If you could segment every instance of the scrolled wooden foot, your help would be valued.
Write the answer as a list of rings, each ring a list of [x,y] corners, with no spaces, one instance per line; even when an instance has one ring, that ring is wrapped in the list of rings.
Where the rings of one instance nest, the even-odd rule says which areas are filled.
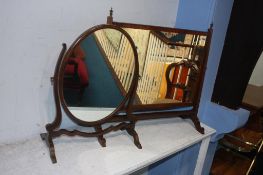
[[[49,135],[48,133],[41,133],[40,135],[41,139],[45,141],[49,149],[50,155],[50,156],[52,163],[57,163],[56,157],[55,154],[55,150],[54,145],[52,139]]]
[[[98,139],[98,141],[102,147],[106,147],[106,140],[103,136],[99,136]]]
[[[135,122],[131,122],[130,124],[125,127],[125,131],[126,130],[128,134],[132,136],[134,140],[134,143],[138,149],[142,149],[142,147],[139,140],[139,137],[136,131],[135,130]]]
[[[191,119],[194,124],[195,127],[197,131],[201,133],[202,134],[204,134],[204,129],[205,128],[201,127],[200,122],[197,116],[195,115],[196,116],[192,116]]]
[[[99,143],[102,147],[106,147],[106,139],[102,136],[104,135],[101,135],[97,137]],[[95,128],[96,132],[102,132],[102,130],[101,126],[96,126]]]
[[[132,136],[134,140],[134,144],[136,145],[138,149],[142,149],[142,146],[141,146],[137,132],[132,128],[128,128],[125,130],[129,133],[128,134]]]

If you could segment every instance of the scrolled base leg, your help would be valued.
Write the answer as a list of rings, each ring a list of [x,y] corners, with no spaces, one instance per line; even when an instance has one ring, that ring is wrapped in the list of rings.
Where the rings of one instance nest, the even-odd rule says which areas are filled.
[[[194,124],[195,127],[197,131],[201,133],[202,134],[204,134],[204,129],[205,128],[201,127],[200,122],[198,118],[198,116],[194,115],[196,116],[192,116],[191,119]]]
[[[132,128],[128,128],[125,130],[129,133],[128,134],[132,136],[134,140],[134,143],[138,149],[142,149],[142,146],[141,146],[137,132],[133,129]]]
[[[50,155],[50,156],[52,163],[57,163],[55,152],[54,144],[53,143],[52,139],[48,133],[41,133],[40,135],[41,139],[45,141],[49,149]]]
[[[121,129],[123,130],[125,129],[126,130],[128,134],[132,136],[134,140],[134,143],[138,149],[142,149],[142,147],[139,140],[139,137],[136,131],[135,130],[135,122],[132,122],[129,124],[124,128]]]
[[[106,147],[106,139],[102,136],[98,136],[98,141],[102,147]]]
[[[102,147],[106,147],[106,139],[102,136],[104,135],[101,135],[97,137],[99,143]],[[101,126],[96,126],[95,128],[96,132],[102,132],[102,130]]]

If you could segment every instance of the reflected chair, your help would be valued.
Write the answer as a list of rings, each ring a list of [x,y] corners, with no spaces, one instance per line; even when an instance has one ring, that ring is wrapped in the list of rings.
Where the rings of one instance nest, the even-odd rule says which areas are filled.
[[[86,87],[88,86],[89,82],[88,70],[84,60],[84,56],[85,56],[84,52],[79,45],[73,52],[73,53],[72,57],[69,58],[67,64],[65,68],[64,77],[64,82],[63,84],[65,89],[71,89],[79,91],[78,104],[79,105],[81,101]]]
[[[198,71],[193,61],[188,60],[184,60],[178,63],[173,63],[168,66],[166,70],[166,80],[167,84],[166,99],[171,99],[180,102],[191,102],[191,97],[193,94],[194,89],[193,87],[195,83],[195,79],[197,76]]]

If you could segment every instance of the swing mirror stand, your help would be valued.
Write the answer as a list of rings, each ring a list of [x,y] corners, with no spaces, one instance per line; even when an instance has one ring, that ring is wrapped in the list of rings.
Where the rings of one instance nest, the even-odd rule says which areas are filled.
[[[137,121],[163,118],[178,117],[191,119],[197,131],[204,134],[204,130],[201,126],[197,116],[197,114],[207,61],[209,47],[212,31],[211,27],[207,32],[136,24],[118,22],[114,21],[112,16],[113,12],[111,9],[110,14],[107,18],[107,24],[98,25],[91,28],[82,33],[73,43],[68,49],[64,43],[58,59],[53,77],[51,78],[56,108],[56,112],[54,121],[46,125],[46,132],[40,135],[47,145],[49,149],[51,159],[53,163],[57,163],[53,139],[62,135],[73,136],[92,137],[96,137],[99,143],[102,147],[106,147],[106,140],[104,135],[113,131],[123,130],[133,137],[134,143],[140,150],[142,148],[135,127]],[[74,130],[61,129],[60,127],[62,120],[62,110],[75,123],[79,126],[93,128],[93,132]]]

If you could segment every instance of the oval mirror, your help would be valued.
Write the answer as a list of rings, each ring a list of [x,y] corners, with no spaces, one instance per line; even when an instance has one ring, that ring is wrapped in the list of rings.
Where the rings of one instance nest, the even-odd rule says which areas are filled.
[[[127,105],[127,101],[131,93],[132,87],[135,87],[135,59],[136,55],[135,47],[129,35],[120,29],[116,28],[113,26],[102,25],[101,27],[94,27],[83,34],[72,45],[67,52],[63,61],[64,65],[63,72],[63,78],[62,88],[66,112],[70,112],[74,119],[85,122],[98,122],[103,120],[119,110],[125,105]]]

